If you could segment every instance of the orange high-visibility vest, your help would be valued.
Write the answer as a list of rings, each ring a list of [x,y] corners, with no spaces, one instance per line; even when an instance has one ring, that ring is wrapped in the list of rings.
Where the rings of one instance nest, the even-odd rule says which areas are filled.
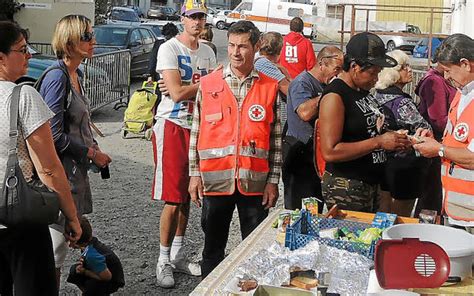
[[[474,170],[466,169],[447,159],[443,159],[441,171],[444,197],[443,209],[451,217],[458,220],[470,221],[474,221]],[[461,96],[461,93],[458,91],[450,107],[446,128],[444,134],[443,145],[455,148],[467,148],[469,144],[474,138],[474,102],[471,102],[464,110],[457,119],[457,112]]]
[[[316,119],[313,134],[313,139],[314,161],[315,169],[319,177],[322,179],[323,176],[325,171],[326,163],[326,162],[322,156],[321,147],[320,126],[319,119]]]
[[[253,84],[240,106],[224,79],[222,71],[216,71],[202,78],[200,82],[202,97],[200,119],[200,127],[197,148],[199,156],[199,164],[205,195],[230,195],[234,193],[237,181],[237,188],[244,195],[262,195],[266,184],[269,170],[269,159],[271,124],[274,120],[274,106],[278,91],[278,81],[259,73],[259,78],[254,80]]]

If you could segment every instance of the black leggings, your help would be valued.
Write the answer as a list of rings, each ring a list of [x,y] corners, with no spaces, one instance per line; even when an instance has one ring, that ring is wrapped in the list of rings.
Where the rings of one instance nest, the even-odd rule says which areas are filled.
[[[203,254],[203,259],[201,265],[202,277],[203,279],[225,258],[225,250],[228,239],[230,225],[235,207],[237,206],[239,217],[242,239],[244,239],[267,217],[268,212],[262,205],[262,196],[245,196],[237,191],[232,196],[208,196],[204,197],[203,202],[201,221],[202,228],[205,235],[205,240]]]
[[[55,268],[52,244],[49,230],[47,225],[42,226],[31,226],[23,228],[16,228],[0,229],[0,295],[5,296],[13,295],[13,287],[15,292],[15,296],[57,295]]]
[[[79,264],[73,264],[70,269],[69,275],[67,279],[67,282],[74,284],[80,288],[83,292],[82,296],[104,296],[109,295],[115,292],[119,289],[120,285],[112,281],[102,281],[88,277],[84,275],[76,273],[76,268]]]

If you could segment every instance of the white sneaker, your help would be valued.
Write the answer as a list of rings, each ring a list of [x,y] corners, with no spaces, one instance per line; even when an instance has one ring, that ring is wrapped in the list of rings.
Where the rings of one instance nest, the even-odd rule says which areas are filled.
[[[175,267],[174,271],[194,276],[201,276],[201,268],[199,264],[189,261],[185,256],[184,258],[176,259],[172,261],[172,263]]]
[[[157,281],[157,285],[163,288],[172,288],[175,286],[175,282],[173,274],[173,266],[170,262],[164,263],[158,262],[157,264],[156,271]]]

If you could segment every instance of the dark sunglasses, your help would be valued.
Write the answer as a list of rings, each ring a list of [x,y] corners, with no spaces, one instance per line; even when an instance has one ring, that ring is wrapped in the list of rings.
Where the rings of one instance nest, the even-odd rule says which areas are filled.
[[[206,19],[206,14],[202,13],[197,13],[187,16],[186,15],[184,16],[193,20],[202,20]]]
[[[85,32],[81,35],[80,40],[85,42],[89,42],[95,37],[95,33],[93,32]]]

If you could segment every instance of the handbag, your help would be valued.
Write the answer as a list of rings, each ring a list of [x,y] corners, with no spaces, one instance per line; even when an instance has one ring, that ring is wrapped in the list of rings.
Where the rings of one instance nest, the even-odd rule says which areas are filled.
[[[41,182],[27,182],[24,177],[18,161],[17,150],[19,104],[21,84],[14,87],[11,97],[10,110],[10,125],[8,155],[7,167],[3,184],[2,193],[0,200],[0,223],[8,227],[13,226],[40,224],[46,225],[51,224],[57,221],[59,212],[59,198],[57,193],[50,191],[45,185],[38,186],[33,184]]]

